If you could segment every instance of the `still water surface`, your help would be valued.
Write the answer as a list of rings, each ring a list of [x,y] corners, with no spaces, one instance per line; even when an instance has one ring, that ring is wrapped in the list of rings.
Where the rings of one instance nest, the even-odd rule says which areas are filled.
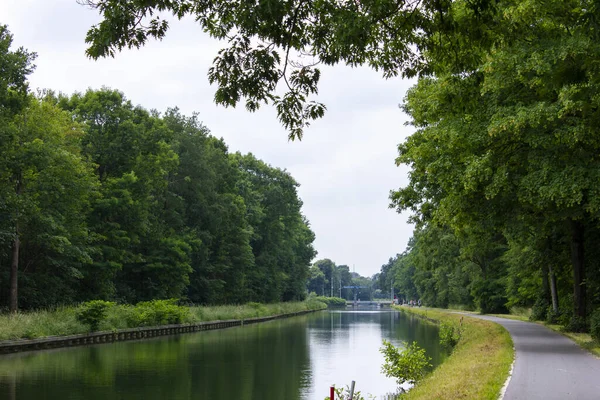
[[[397,345],[416,340],[437,366],[445,355],[439,344],[437,328],[412,317],[389,310],[359,310],[325,311],[302,316],[228,329],[145,340],[4,356],[0,356],[0,399],[17,400],[123,399],[144,400],[172,399],[249,400],[324,400],[332,383],[342,387],[355,379],[357,390],[381,397],[396,390],[395,381],[381,374],[382,356],[379,352],[383,338]]]

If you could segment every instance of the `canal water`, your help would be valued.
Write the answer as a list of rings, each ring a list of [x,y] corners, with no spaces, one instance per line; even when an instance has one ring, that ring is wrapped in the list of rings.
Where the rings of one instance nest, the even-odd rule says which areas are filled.
[[[396,381],[381,374],[383,357],[379,351],[383,338],[398,346],[416,340],[426,351],[435,366],[446,356],[439,344],[437,327],[393,310],[360,309],[332,310],[235,328],[136,341],[0,356],[0,399],[15,400],[125,399],[140,400],[179,399],[192,400],[322,400],[327,396],[329,385],[344,386],[355,380],[357,390],[384,400],[387,394],[396,392]]]

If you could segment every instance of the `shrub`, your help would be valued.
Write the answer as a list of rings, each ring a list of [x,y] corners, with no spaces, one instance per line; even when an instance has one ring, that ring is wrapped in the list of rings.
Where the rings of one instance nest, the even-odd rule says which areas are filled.
[[[116,303],[100,300],[94,300],[82,304],[77,311],[76,316],[77,320],[82,323],[89,326],[91,331],[97,331],[101,322],[105,319],[108,309],[114,306]]]
[[[346,300],[342,298],[336,297],[331,297],[317,296],[313,299],[322,302],[328,305],[329,306],[346,306]]]
[[[585,319],[579,316],[573,315],[575,316],[572,316],[569,322],[565,327],[565,330],[571,332],[586,332],[588,329],[587,323],[586,323]]]
[[[400,350],[384,339],[383,346],[380,350],[383,354],[385,359],[385,363],[382,367],[382,372],[388,377],[395,377],[399,386],[406,382],[413,384],[420,380],[426,375],[427,371],[432,365],[430,364],[431,358],[426,356],[424,349],[420,348],[416,342],[413,342],[402,351]]]
[[[532,321],[538,321],[545,320],[547,316],[548,308],[550,306],[548,300],[544,297],[538,297],[532,308],[532,312],[529,318]]]
[[[457,327],[449,323],[442,322],[440,326],[439,337],[440,335],[440,344],[448,349],[452,349],[457,345],[460,340],[462,332],[462,327]],[[462,318],[461,323],[462,325]]]
[[[341,388],[335,388],[335,392],[336,400],[365,400],[365,398],[361,393],[360,391],[355,391],[351,398],[351,391],[350,389],[347,385],[345,389]],[[329,396],[324,399],[325,400],[330,400]],[[373,396],[369,395],[369,398],[373,398]]]
[[[590,331],[591,336],[599,343],[600,343],[600,308],[597,308],[592,314],[590,322],[591,322]]]
[[[492,281],[480,280],[472,284],[472,294],[482,314],[493,313],[505,313],[509,311],[506,306],[507,300],[504,287],[498,281]]]
[[[560,310],[554,311],[553,306],[549,306],[547,311],[546,318],[546,322],[553,324],[559,323],[560,321],[561,314]]]
[[[188,321],[189,317],[189,309],[185,307],[177,305],[177,299],[170,299],[168,300],[154,300],[146,302],[141,302],[135,305],[133,312],[129,316],[134,320],[129,322],[131,326],[153,326],[182,323]]]

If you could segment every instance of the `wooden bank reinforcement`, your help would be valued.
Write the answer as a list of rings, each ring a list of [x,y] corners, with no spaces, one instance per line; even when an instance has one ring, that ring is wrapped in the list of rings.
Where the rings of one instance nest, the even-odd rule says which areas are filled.
[[[0,354],[4,354],[28,351],[36,351],[40,350],[96,344],[109,343],[132,340],[137,340],[169,335],[197,332],[235,327],[305,314],[321,310],[304,310],[298,312],[262,317],[251,318],[239,320],[229,320],[213,321],[185,324],[178,324],[149,327],[142,327],[110,331],[91,332],[86,334],[79,334],[64,336],[52,336],[35,339],[24,339],[0,341]]]

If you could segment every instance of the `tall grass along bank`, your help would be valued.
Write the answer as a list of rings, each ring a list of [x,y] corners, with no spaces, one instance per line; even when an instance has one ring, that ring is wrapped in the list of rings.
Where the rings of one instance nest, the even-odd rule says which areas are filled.
[[[454,325],[458,325],[463,317],[461,337],[448,358],[429,375],[421,381],[402,398],[410,399],[497,399],[509,373],[510,368],[514,358],[513,343],[509,333],[500,325],[487,321],[476,319],[442,310],[401,307],[393,306],[398,310],[424,317],[428,320]]]
[[[240,305],[177,307],[169,309],[165,307],[165,301],[147,302],[136,305],[114,305],[107,307],[105,316],[99,321],[97,331],[110,331],[147,326],[177,323],[195,323],[222,320],[241,320],[253,318],[290,314],[305,311],[325,309],[327,305],[317,301],[311,301],[267,304],[251,303]],[[0,340],[29,339],[87,333],[91,331],[90,325],[82,322],[78,316],[81,311],[80,307],[61,307],[51,310],[0,315]]]

